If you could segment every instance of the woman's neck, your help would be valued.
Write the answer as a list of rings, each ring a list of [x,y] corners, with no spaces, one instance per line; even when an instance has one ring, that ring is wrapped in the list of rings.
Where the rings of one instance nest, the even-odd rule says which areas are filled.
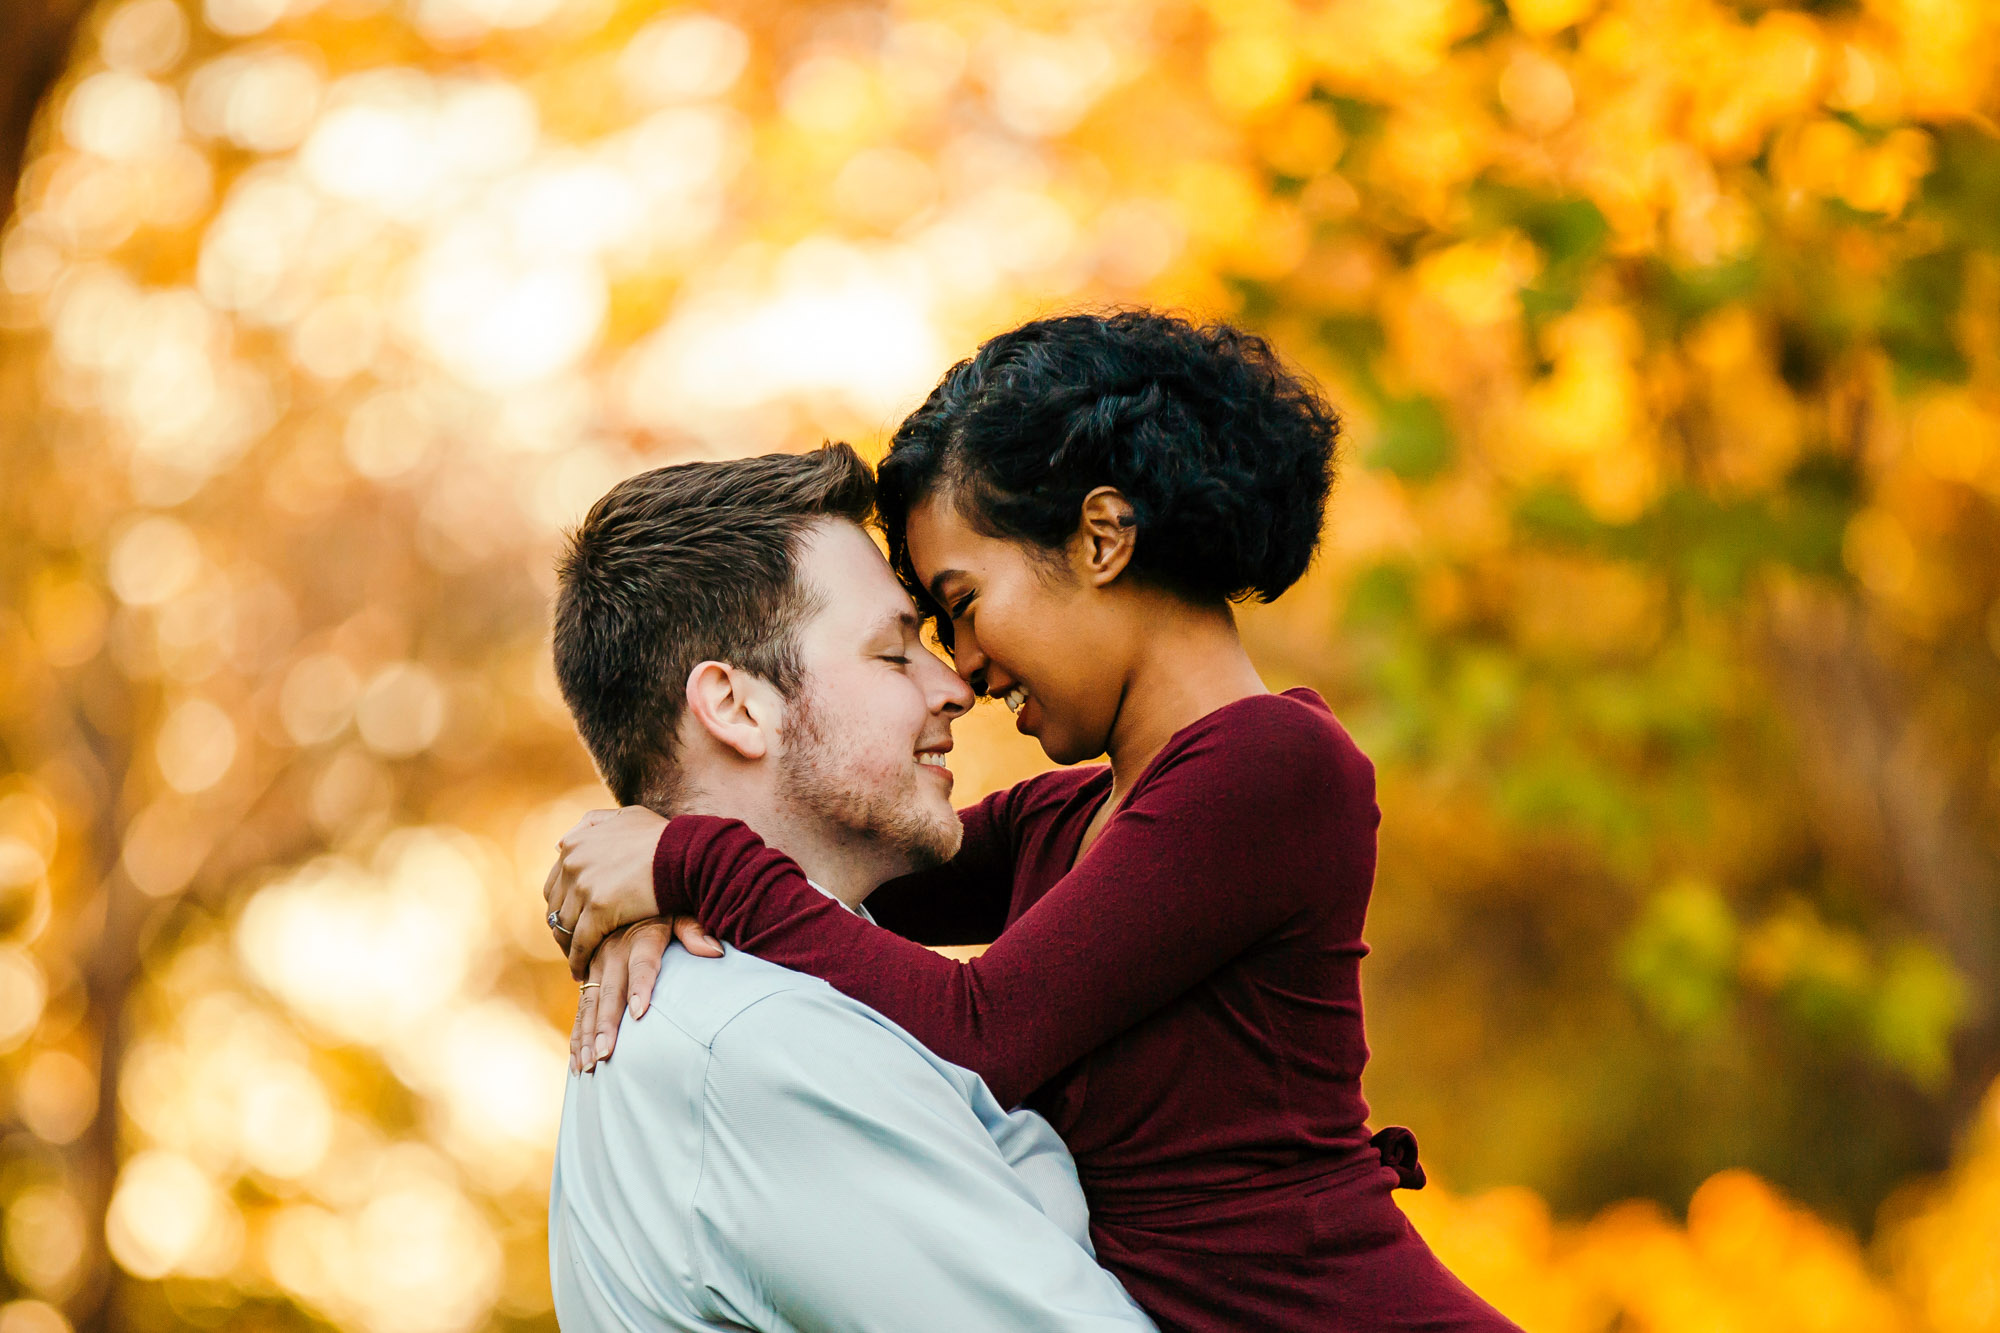
[[[1269,692],[1242,644],[1230,606],[1192,607],[1180,599],[1159,594],[1154,605],[1142,608],[1143,646],[1129,678],[1106,746],[1114,779],[1106,810],[1114,809],[1153,758],[1174,734],[1219,708],[1238,699]]]

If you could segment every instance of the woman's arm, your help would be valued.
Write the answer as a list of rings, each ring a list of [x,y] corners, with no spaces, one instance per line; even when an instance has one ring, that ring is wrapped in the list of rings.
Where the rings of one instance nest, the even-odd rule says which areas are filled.
[[[959,851],[946,864],[887,883],[869,897],[869,913],[887,929],[925,945],[987,944],[1004,929],[1012,891],[1013,841],[1008,811],[1014,789],[1000,791],[959,813],[964,831]],[[646,1012],[668,943],[676,936],[691,955],[721,957],[721,946],[690,916],[667,921],[648,917],[607,935],[588,957],[588,985],[581,991],[570,1042],[572,1072],[586,1071],[613,1053],[626,1013],[638,1021]],[[589,811],[571,835],[603,823],[614,812]],[[643,884],[650,881],[650,855],[636,867]],[[559,860],[549,879],[555,885],[565,865]]]
[[[1350,888],[1365,894],[1372,872],[1376,816],[1371,765],[1356,751],[1336,745],[1334,728],[1298,727],[1295,716],[1260,708],[1183,736],[1161,759],[1084,859],[979,959],[961,965],[867,923],[813,890],[791,858],[769,848],[740,821],[690,816],[672,820],[655,850],[655,889],[663,910],[691,910],[715,935],[773,962],[819,976],[899,1023],[943,1058],[981,1073],[1003,1105],[1014,1105],[1070,1063],[1176,998],[1302,911]]]

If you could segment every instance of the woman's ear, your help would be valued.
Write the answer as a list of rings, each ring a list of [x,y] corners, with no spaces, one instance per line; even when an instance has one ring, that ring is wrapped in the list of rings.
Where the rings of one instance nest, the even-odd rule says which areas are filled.
[[[1135,509],[1117,488],[1105,486],[1094,489],[1083,498],[1077,533],[1071,544],[1077,574],[1092,586],[1105,586],[1116,580],[1127,568],[1135,550],[1137,534]]]
[[[761,760],[770,750],[774,717],[760,688],[763,683],[751,674],[718,661],[702,661],[692,669],[687,682],[688,716],[720,745],[746,760]]]

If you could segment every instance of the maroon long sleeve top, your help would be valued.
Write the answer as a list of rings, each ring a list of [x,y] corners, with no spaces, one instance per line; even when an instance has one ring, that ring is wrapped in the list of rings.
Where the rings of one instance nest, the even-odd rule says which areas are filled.
[[[1146,767],[1085,857],[1076,855],[1085,829],[1111,788],[1107,767],[1061,770],[1030,779],[964,810],[965,841],[947,866],[885,885],[869,902],[883,929],[843,910],[738,820],[686,815],[668,823],[654,860],[661,904],[690,903],[711,932],[770,961],[818,976],[899,1023],[944,1058],[980,1073],[1004,1106],[1026,1102],[1048,1117],[1073,1151],[1091,1208],[1098,1255],[1164,1328],[1239,1333],[1249,1330],[1512,1329],[1438,1263],[1389,1198],[1391,1187],[1420,1180],[1406,1132],[1383,1149],[1371,1144],[1359,1080],[1367,1057],[1358,976],[1378,821],[1372,768],[1315,692],[1298,690],[1235,701],[1176,733]],[[920,945],[991,941],[983,957],[962,965]]]

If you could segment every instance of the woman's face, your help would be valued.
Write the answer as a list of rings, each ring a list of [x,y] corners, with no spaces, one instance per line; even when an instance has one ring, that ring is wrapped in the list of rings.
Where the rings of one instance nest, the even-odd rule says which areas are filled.
[[[908,549],[918,577],[951,621],[954,666],[979,692],[1002,700],[1014,711],[1017,730],[1035,737],[1052,760],[1068,765],[1103,754],[1122,695],[1127,656],[1124,627],[1105,592],[1072,575],[1065,561],[1051,560],[1019,542],[983,535],[964,520],[948,497],[934,495],[912,507],[907,520]]]

